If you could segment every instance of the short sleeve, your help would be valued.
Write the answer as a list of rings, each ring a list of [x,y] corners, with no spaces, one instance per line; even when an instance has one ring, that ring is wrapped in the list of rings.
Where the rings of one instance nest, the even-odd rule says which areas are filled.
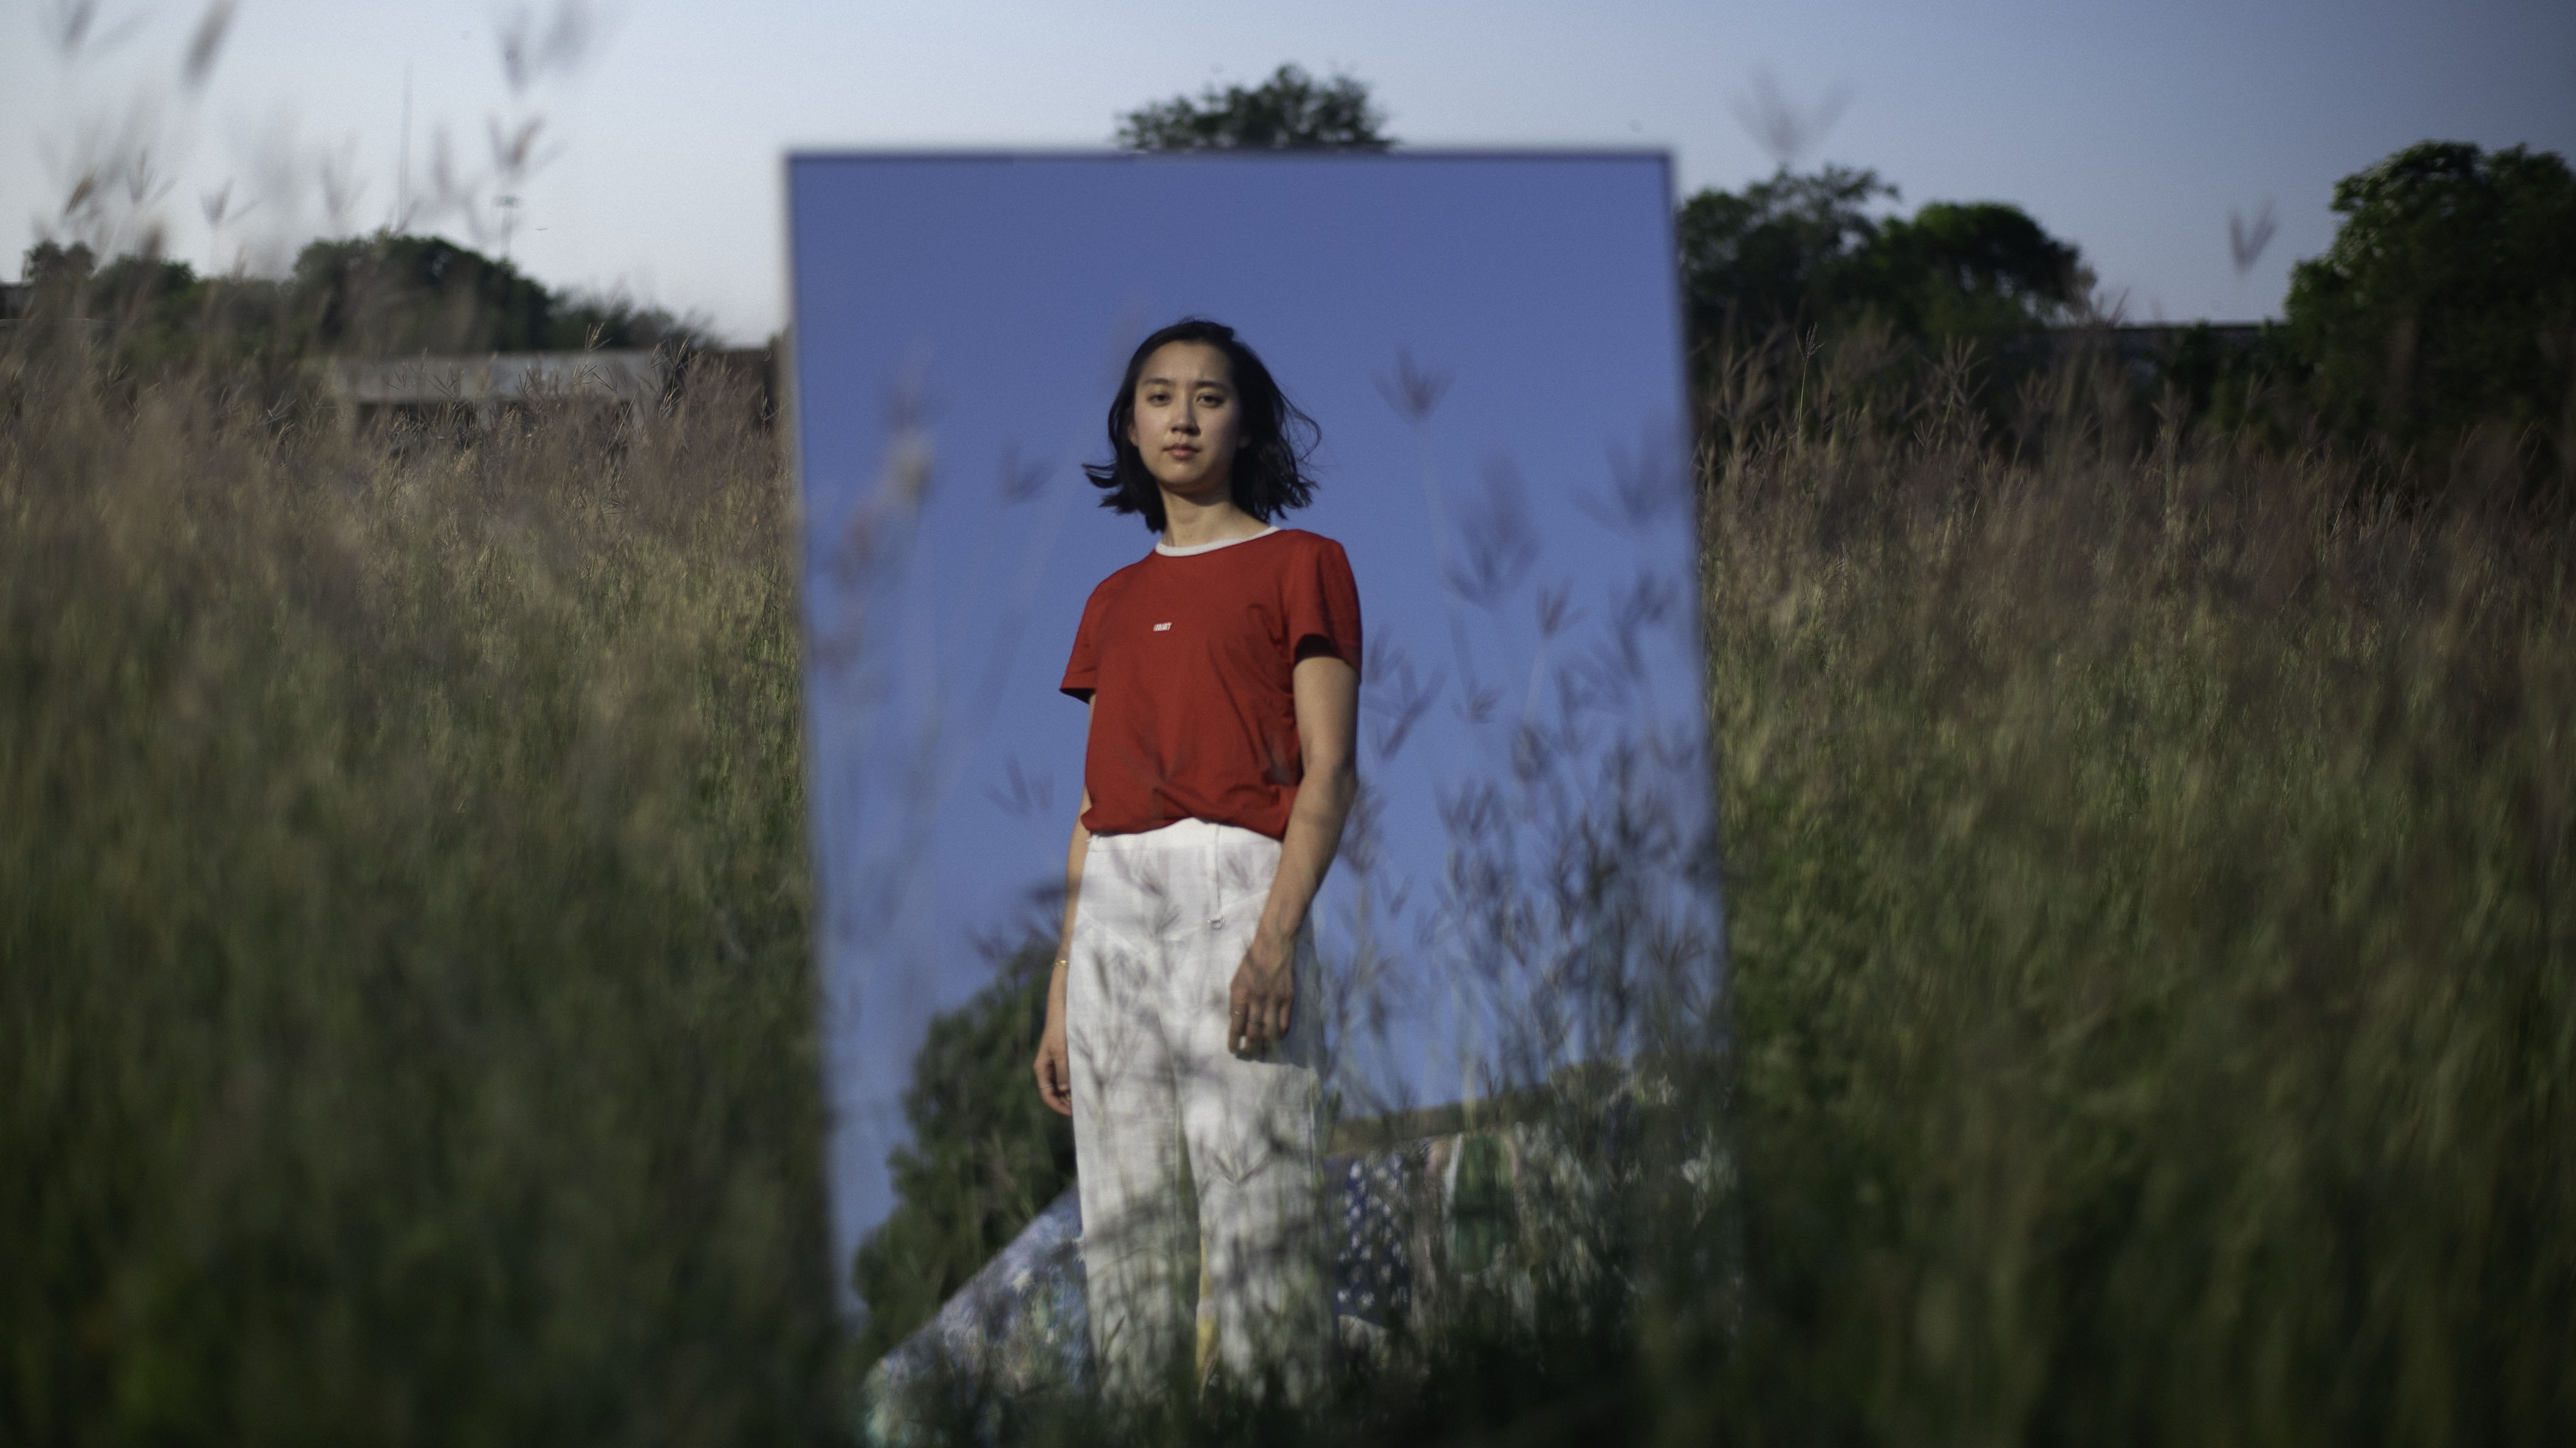
[[[1096,588],[1085,604],[1066,671],[1059,691],[1088,703],[1095,691],[1099,673],[1098,642],[1096,618],[1100,610],[1105,585]]]
[[[1329,539],[1319,538],[1283,581],[1291,658],[1302,657],[1314,640],[1358,671],[1363,658],[1360,605],[1355,581],[1342,546]]]

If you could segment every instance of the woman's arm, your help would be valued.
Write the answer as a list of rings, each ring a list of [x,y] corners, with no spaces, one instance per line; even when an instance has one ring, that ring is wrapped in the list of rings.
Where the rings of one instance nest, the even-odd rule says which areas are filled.
[[[1255,934],[1230,988],[1228,1042],[1238,1052],[1251,1054],[1286,1036],[1293,1011],[1293,944],[1333,859],[1357,789],[1355,758],[1357,674],[1352,665],[1328,653],[1300,657],[1293,670],[1294,702],[1304,768],[1283,839],[1280,863]]]
[[[1081,821],[1093,803],[1086,786],[1068,846],[1065,899],[1059,938],[1048,987],[1041,1041],[1033,1068],[1042,1098],[1048,1107],[1068,1117],[1072,1113],[1071,1088],[1065,1019],[1068,962],[1080,892],[1080,884],[1090,833]]]

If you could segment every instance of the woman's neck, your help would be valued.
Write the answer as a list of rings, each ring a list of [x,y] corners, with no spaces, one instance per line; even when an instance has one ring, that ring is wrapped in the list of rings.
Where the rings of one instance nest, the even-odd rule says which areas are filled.
[[[1209,501],[1202,503],[1164,491],[1163,498],[1166,520],[1162,542],[1178,549],[1249,537],[1261,533],[1267,526],[1235,505],[1228,490],[1217,490]]]

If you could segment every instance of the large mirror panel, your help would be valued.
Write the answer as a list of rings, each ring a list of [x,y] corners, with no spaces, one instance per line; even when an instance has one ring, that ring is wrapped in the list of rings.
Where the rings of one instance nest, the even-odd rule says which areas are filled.
[[[1653,1030],[1711,1032],[1722,964],[1697,627],[1697,552],[1664,157],[1644,154],[1383,156],[808,155],[791,159],[795,429],[802,475],[811,793],[834,1136],[830,1152],[839,1261],[893,1207],[886,1157],[903,1139],[902,1097],[930,1021],[968,998],[1017,950],[1053,948],[1067,838],[1082,791],[1084,707],[1057,691],[1084,602],[1094,585],[1153,546],[1139,520],[1104,511],[1079,466],[1108,457],[1104,417],[1129,352],[1147,332],[1189,314],[1231,324],[1321,428],[1316,502],[1281,521],[1340,541],[1358,583],[1365,624],[1360,737],[1363,798],[1313,917],[1326,972],[1334,1109],[1348,1118],[1491,1095],[1589,1061],[1628,1060]]]

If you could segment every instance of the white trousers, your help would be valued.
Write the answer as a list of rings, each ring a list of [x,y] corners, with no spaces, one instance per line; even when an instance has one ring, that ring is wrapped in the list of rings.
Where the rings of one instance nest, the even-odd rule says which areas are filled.
[[[1279,862],[1281,843],[1245,828],[1187,820],[1145,833],[1093,836],[1085,858],[1069,957],[1067,1013],[1084,1264],[1094,1352],[1105,1391],[1130,1398],[1155,1391],[1185,1359],[1203,1268],[1213,1312],[1217,1359],[1231,1384],[1252,1389],[1272,1370],[1299,1396],[1321,1379],[1331,1322],[1321,1271],[1316,1142],[1321,1038],[1310,929],[1300,928],[1295,956],[1297,989],[1289,1038],[1250,1060],[1228,1050],[1229,989],[1261,914]],[[1183,1177],[1198,1199],[1192,1222]]]

